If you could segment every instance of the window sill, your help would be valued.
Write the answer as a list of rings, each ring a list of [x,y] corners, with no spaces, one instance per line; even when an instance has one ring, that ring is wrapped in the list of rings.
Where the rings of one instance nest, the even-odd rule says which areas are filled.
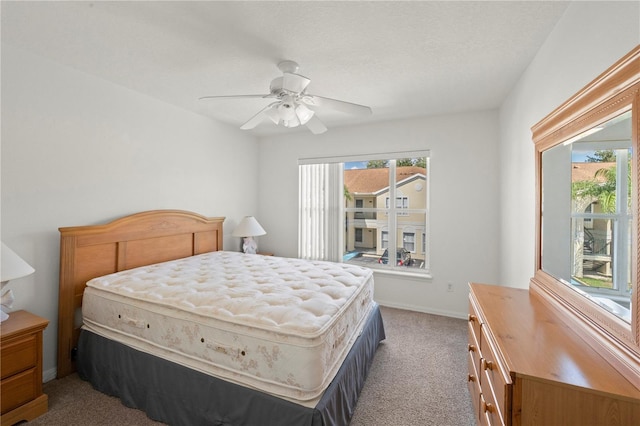
[[[372,269],[376,275],[384,275],[405,277],[415,279],[419,279],[427,281],[431,281],[433,278],[431,274],[427,271],[421,272],[413,272],[401,270],[391,269],[373,268],[372,266],[371,270]]]

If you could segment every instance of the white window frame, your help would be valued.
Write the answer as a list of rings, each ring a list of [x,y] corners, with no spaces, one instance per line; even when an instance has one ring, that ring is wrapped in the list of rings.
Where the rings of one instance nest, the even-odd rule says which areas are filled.
[[[333,183],[329,184],[325,181],[322,190],[325,194],[325,198],[331,198],[332,206],[325,205],[325,209],[330,210],[329,219],[331,229],[335,229],[338,235],[329,235],[325,232],[314,232],[310,234],[305,223],[309,210],[304,205],[308,196],[302,195],[305,190],[309,189],[308,184],[303,178],[300,171],[300,194],[299,257],[309,259],[330,260],[339,262],[343,260],[346,209],[344,205],[344,194],[343,169],[344,163],[356,161],[385,160],[391,160],[389,166],[389,199],[396,199],[396,186],[395,177],[396,159],[411,158],[426,158],[425,209],[411,209],[399,207],[394,202],[386,211],[388,218],[387,226],[381,230],[381,245],[384,245],[384,235],[386,231],[387,238],[387,249],[390,241],[397,241],[397,217],[416,213],[425,215],[424,232],[425,238],[423,243],[425,259],[421,268],[399,267],[390,262],[386,265],[370,264],[373,269],[405,275],[424,276],[430,277],[430,251],[428,247],[430,231],[430,151],[416,151],[412,152],[395,152],[347,156],[306,158],[299,159],[299,167],[310,165],[337,165],[341,173],[339,179],[333,179]],[[323,246],[322,251],[311,246]],[[415,238],[413,253],[417,250]],[[326,196],[326,192],[334,193]],[[378,208],[373,210],[379,211],[382,209]]]

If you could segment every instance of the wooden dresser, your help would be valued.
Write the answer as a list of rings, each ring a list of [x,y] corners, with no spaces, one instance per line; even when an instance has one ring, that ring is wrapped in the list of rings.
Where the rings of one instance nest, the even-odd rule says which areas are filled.
[[[0,368],[1,372],[0,393],[1,409],[0,422],[1,426],[8,426],[24,420],[32,420],[48,411],[48,396],[42,392],[42,334],[49,321],[26,311],[11,312],[8,319],[0,324],[1,339],[0,354]]]
[[[478,425],[534,425],[539,426],[640,425],[640,392],[600,355],[589,346],[572,330],[571,321],[552,308],[536,294],[528,290],[472,283],[470,287],[468,334],[468,386],[476,412]]]

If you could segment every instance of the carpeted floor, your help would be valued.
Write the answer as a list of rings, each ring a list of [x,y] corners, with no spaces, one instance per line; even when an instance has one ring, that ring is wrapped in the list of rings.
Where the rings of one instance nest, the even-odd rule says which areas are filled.
[[[467,326],[464,320],[402,310],[382,307],[387,338],[379,347],[352,420],[351,426],[437,426],[470,426],[476,424],[466,383],[467,371]],[[95,426],[129,425],[134,426],[163,425],[148,418],[143,412],[123,406],[117,398],[110,397],[93,390],[91,386],[74,375],[46,383],[43,390],[49,397],[49,412],[28,424],[34,425]]]

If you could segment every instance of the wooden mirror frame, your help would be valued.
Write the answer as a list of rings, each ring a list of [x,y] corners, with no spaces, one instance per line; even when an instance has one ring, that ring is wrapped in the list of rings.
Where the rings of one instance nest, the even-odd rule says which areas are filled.
[[[640,258],[638,254],[639,228],[640,185],[638,169],[640,165],[640,46],[638,46],[584,88],[531,128],[535,146],[536,190],[536,229],[535,272],[530,284],[530,289],[543,297],[567,316],[569,320],[577,323],[576,331],[592,346],[601,353],[636,386],[640,388],[640,286],[638,280],[638,272],[640,268]],[[632,263],[635,258],[635,266],[631,278],[633,285],[631,305],[632,315],[630,324],[589,300],[564,283],[542,270],[541,238],[542,234],[542,158],[543,152],[628,110],[632,110],[632,145],[633,149],[632,178],[636,186],[633,202],[635,238],[637,244],[632,244]]]

